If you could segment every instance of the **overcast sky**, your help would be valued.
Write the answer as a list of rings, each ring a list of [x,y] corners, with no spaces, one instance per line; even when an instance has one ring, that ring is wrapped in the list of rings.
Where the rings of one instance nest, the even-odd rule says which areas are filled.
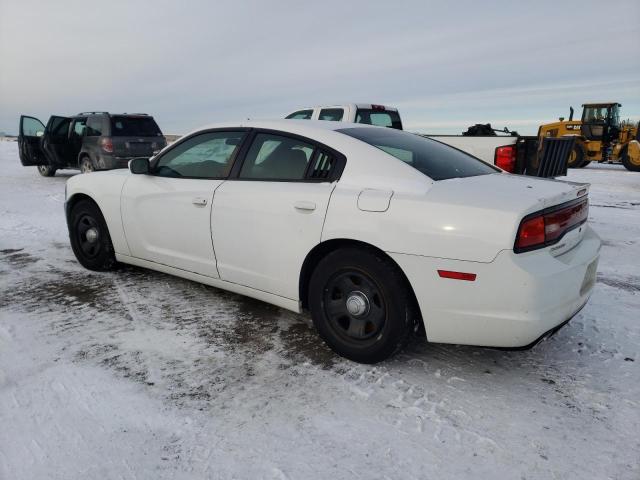
[[[620,101],[624,118],[640,119],[640,1],[453,1],[449,2],[355,1],[142,1],[0,0],[0,130],[15,134],[20,113],[34,115],[44,121],[52,114],[68,115],[87,110],[152,113],[165,133],[183,133],[200,125],[225,120],[280,117],[300,107],[326,103],[369,102],[398,106],[407,129],[425,132],[458,133],[471,124],[491,122],[496,127],[506,126],[524,133],[535,133],[539,123],[568,115],[569,104],[577,109],[587,101]]]

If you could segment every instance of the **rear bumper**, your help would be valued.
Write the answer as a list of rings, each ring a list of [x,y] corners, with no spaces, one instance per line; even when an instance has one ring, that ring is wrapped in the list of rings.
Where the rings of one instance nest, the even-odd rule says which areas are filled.
[[[428,339],[432,342],[465,344],[509,348],[521,348],[531,346],[576,314],[586,303],[594,286],[601,242],[596,233],[588,226],[581,242],[569,251],[555,257],[546,249],[516,255],[510,250],[502,250],[491,263],[469,262],[399,254],[390,254],[406,274],[413,288],[420,307]],[[438,277],[437,269],[473,273],[477,274],[476,281],[462,281]]]
[[[130,157],[103,156],[99,157],[98,164],[99,169],[107,169],[128,168],[128,163],[131,159],[140,157],[128,156]]]

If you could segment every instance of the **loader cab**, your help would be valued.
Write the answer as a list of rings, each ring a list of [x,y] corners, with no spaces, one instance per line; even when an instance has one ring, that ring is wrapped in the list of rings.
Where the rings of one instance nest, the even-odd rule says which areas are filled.
[[[598,141],[609,143],[619,135],[620,129],[620,110],[621,104],[617,103],[601,103],[597,104],[584,104],[581,122],[581,133],[587,140]]]

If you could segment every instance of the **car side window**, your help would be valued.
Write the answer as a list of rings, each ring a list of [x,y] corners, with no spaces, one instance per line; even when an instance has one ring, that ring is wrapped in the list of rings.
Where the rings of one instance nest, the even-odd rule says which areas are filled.
[[[168,151],[160,157],[154,168],[154,174],[158,176],[179,178],[180,177],[209,179],[214,178],[226,178],[229,173],[234,155],[241,145],[245,132],[239,131],[223,131],[205,133],[187,139]]]
[[[303,110],[295,112],[287,116],[286,119],[311,119],[313,112],[312,108],[307,110]]]
[[[319,116],[319,120],[332,121],[342,121],[344,114],[344,109],[340,108],[329,108],[327,109],[321,109]]]
[[[98,116],[93,116],[88,118],[86,125],[86,136],[90,136],[93,137],[102,135],[103,125],[102,118]]]
[[[314,146],[303,141],[290,137],[264,133],[259,133],[255,137],[247,154],[238,177],[244,179],[271,180],[288,180],[292,181],[304,179],[308,164],[314,152]]]

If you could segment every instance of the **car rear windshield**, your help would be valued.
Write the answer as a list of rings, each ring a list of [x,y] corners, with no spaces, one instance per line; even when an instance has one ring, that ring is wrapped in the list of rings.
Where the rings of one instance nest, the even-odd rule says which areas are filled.
[[[111,136],[140,136],[144,137],[155,136],[161,136],[162,134],[153,117],[111,116]]]
[[[337,130],[337,131],[362,141],[378,148],[410,165],[434,180],[442,180],[475,176],[499,172],[500,170],[487,164],[472,156],[440,142],[407,132],[385,128],[349,128]]]
[[[369,124],[371,125],[388,127],[402,130],[402,125],[400,117],[397,111],[374,109],[357,108],[355,123]]]

